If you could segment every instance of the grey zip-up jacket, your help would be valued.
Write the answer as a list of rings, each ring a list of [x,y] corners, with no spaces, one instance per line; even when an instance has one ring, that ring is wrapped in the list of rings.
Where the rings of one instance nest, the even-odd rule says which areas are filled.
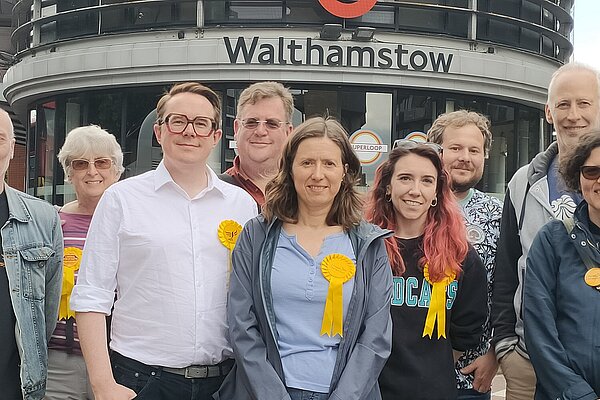
[[[495,262],[495,278],[494,282],[491,320],[494,332],[492,343],[495,347],[496,356],[499,360],[514,348],[523,357],[528,358],[524,337],[522,314],[522,291],[528,253],[534,238],[543,225],[555,218],[549,199],[549,189],[547,177],[548,170],[553,160],[558,154],[558,145],[555,141],[543,152],[535,156],[531,163],[520,168],[510,180],[505,197]]]
[[[233,271],[231,277],[227,312],[230,338],[237,363],[213,398],[226,400],[290,400],[285,385],[285,379],[277,344],[277,331],[271,295],[270,276],[274,254],[277,246],[282,223],[276,219],[268,225],[261,214],[248,222],[241,233],[233,253]],[[392,285],[392,275],[383,239],[392,233],[362,221],[358,226],[350,230],[349,234],[356,256],[356,272],[352,297],[344,320],[343,337],[340,342],[330,388],[330,400],[381,400],[381,395],[376,381],[391,351],[392,326],[390,312]]]

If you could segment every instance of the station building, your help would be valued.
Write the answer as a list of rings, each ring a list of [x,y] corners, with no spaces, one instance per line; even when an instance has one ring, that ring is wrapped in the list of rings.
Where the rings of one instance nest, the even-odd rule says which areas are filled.
[[[229,167],[234,157],[233,126],[239,94],[248,84],[263,80],[278,80],[291,89],[295,98],[294,126],[315,114],[337,117],[348,131],[363,165],[362,187],[371,185],[375,168],[384,160],[395,138],[422,137],[440,113],[466,108],[486,114],[492,122],[493,145],[479,189],[502,194],[512,174],[552,141],[552,130],[543,118],[547,86],[553,72],[572,55],[573,0],[291,0],[231,1],[219,0],[179,1],[139,0],[20,0],[12,3],[11,45],[15,54],[3,80],[3,95],[23,124],[27,158],[26,191],[58,205],[73,198],[56,157],[68,130],[84,124],[98,124],[118,137],[125,154],[126,177],[154,168],[161,159],[161,151],[152,133],[156,101],[172,83],[194,80],[210,86],[223,97],[223,139],[208,162],[217,173]]]

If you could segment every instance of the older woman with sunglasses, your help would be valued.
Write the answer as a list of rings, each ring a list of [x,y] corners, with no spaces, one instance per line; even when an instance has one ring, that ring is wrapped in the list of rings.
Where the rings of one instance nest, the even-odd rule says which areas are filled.
[[[535,400],[565,399],[594,400],[600,398],[600,253],[599,249],[600,235],[600,130],[582,137],[570,156],[559,167],[567,188],[581,193],[584,199],[576,209],[572,219],[551,221],[539,231],[529,251],[524,287],[524,324],[526,345],[537,377]]]
[[[64,249],[63,288],[59,311],[59,321],[49,343],[48,378],[45,400],[74,399],[93,399],[91,388],[88,381],[87,372],[79,343],[74,311],[69,308],[69,298],[76,279],[83,248],[92,216],[100,198],[106,189],[118,180],[123,170],[123,155],[121,149],[114,136],[97,126],[92,125],[76,128],[69,132],[58,156],[68,181],[72,184],[75,194],[75,200],[69,202],[59,209],[64,237]]]
[[[457,398],[454,363],[454,357],[478,344],[487,312],[486,272],[477,253],[468,243],[465,225],[449,185],[449,179],[440,159],[441,147],[433,143],[419,143],[408,140],[399,140],[385,162],[378,167],[366,211],[367,219],[383,228],[394,230],[394,236],[385,240],[394,278],[391,314],[393,323],[392,352],[379,378],[383,400],[448,400]]]

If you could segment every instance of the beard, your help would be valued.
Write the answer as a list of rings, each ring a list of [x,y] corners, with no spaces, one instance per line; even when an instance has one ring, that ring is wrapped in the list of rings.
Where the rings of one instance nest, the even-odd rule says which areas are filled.
[[[479,178],[475,178],[470,180],[461,182],[452,182],[451,187],[452,191],[460,193],[465,192],[472,188],[476,186],[480,179]]]
[[[479,171],[482,173],[477,174],[477,171],[474,171],[474,175],[470,179],[462,178],[458,180],[453,179],[452,175],[450,172],[451,183],[451,187],[452,191],[460,193],[465,192],[474,187],[478,184],[481,179],[483,175],[483,171]]]

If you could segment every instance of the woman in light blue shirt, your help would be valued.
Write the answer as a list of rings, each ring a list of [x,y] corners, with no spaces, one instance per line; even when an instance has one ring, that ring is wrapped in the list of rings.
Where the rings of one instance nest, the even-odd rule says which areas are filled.
[[[333,399],[337,400],[382,399],[376,380],[391,350],[391,323],[389,311],[391,294],[391,274],[383,240],[390,233],[362,220],[362,205],[355,186],[360,174],[360,164],[341,125],[333,119],[312,118],[299,125],[289,140],[280,163],[280,173],[267,186],[263,214],[248,222],[241,233],[234,251],[228,310],[229,333],[236,359],[236,366],[228,376],[216,397],[222,399]]]

